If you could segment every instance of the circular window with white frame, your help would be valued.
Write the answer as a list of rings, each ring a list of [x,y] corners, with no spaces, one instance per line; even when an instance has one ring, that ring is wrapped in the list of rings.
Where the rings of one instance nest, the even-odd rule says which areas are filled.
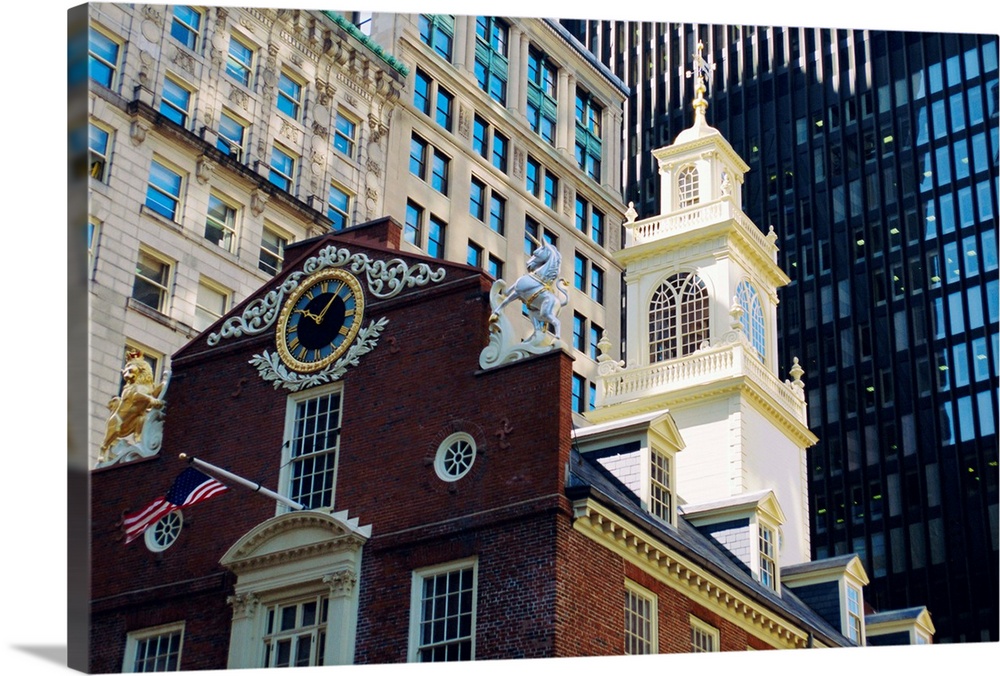
[[[440,479],[447,482],[453,482],[459,480],[469,472],[475,460],[476,454],[476,444],[474,438],[466,432],[456,432],[444,439],[439,446],[435,458],[434,467],[437,474]]]
[[[167,549],[176,542],[183,526],[183,515],[179,509],[164,516],[146,529],[144,536],[147,548],[153,552],[161,552]]]

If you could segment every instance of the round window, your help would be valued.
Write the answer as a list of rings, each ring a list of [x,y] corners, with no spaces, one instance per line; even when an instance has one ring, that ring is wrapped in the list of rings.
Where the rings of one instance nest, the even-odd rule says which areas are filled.
[[[476,446],[474,438],[466,432],[457,432],[447,437],[439,446],[434,463],[436,473],[442,480],[450,482],[456,481],[464,476],[471,468],[475,459],[476,451]]]
[[[183,525],[183,517],[181,511],[177,510],[166,515],[145,530],[145,542],[148,549],[154,552],[160,552],[166,550],[177,540]]]

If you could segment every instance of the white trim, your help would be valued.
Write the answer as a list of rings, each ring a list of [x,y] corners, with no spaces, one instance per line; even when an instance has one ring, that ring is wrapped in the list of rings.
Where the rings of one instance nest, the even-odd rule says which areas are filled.
[[[182,664],[182,657],[184,640],[185,622],[181,621],[129,632],[126,636],[126,645],[124,653],[122,668],[122,673],[135,673],[135,662],[139,644],[146,640],[179,632],[180,636],[177,658],[177,670],[179,671]]]
[[[409,635],[407,662],[419,662],[420,640],[420,627],[422,619],[423,595],[423,581],[427,578],[445,574],[456,571],[471,569],[472,573],[472,585],[471,622],[469,638],[471,642],[470,659],[475,661],[476,635],[476,623],[478,608],[478,557],[473,557],[414,570],[412,574]]]
[[[689,618],[691,631],[691,652],[721,652],[720,639],[720,630],[690,614]],[[694,640],[696,632],[708,637],[712,643],[710,649],[696,650]]]
[[[658,598],[656,594],[626,577],[625,582],[625,616],[624,639],[624,654],[658,654]],[[649,617],[645,618],[649,623],[649,651],[642,653],[633,653],[628,651],[630,634],[629,627],[629,607],[627,602],[629,594],[633,594],[649,603]]]
[[[330,504],[322,507],[332,508],[335,504],[340,445],[339,430],[343,420],[343,383],[336,382],[326,385],[307,389],[289,394],[286,400],[286,411],[282,450],[281,467],[279,474],[279,493],[302,503],[302,496],[293,496],[291,492],[292,471],[294,459],[292,455],[293,436],[295,431],[296,410],[299,404],[309,400],[336,394],[340,397],[338,416],[338,438],[334,447],[324,450],[323,454],[333,454],[333,471]],[[279,515],[288,511],[289,507],[276,503],[276,514]]]

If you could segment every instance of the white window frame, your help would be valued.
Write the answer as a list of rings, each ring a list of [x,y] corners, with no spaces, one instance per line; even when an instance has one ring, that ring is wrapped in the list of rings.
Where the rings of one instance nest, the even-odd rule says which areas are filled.
[[[351,192],[335,181],[331,181],[328,193],[327,206],[327,216],[330,217],[330,211],[334,212],[343,217],[343,229],[351,226],[351,218],[352,208],[354,201],[354,196]],[[338,206],[335,206],[329,198],[335,190],[346,198],[346,204],[343,209]]]
[[[677,184],[678,208],[682,209],[696,205],[700,202],[699,183],[699,175],[698,168],[692,163],[681,168],[678,172]]]
[[[109,174],[111,153],[114,136],[114,130],[108,127],[91,119],[88,123],[88,175],[95,180],[103,183],[107,183]],[[97,152],[90,143],[90,128],[92,127],[106,134],[107,139],[103,153]],[[99,177],[94,175],[94,170],[95,158],[100,162],[101,168]]]
[[[720,652],[720,633],[718,629],[692,615],[689,619],[691,631],[691,652],[695,653],[704,652]],[[711,643],[707,648],[695,641],[700,638],[708,639]]]
[[[743,279],[737,285],[735,297],[743,311],[740,321],[744,335],[753,347],[762,362],[766,362],[766,324],[761,296],[756,287],[749,279]]]
[[[148,641],[165,638],[179,633],[179,641],[177,653],[177,668],[169,671],[179,671],[182,663],[185,626],[185,622],[181,621],[147,628],[130,632],[126,635],[126,647],[124,653],[122,673],[145,673],[168,670],[164,669],[144,669],[136,672],[136,661],[140,645]]]
[[[701,342],[711,340],[711,329],[710,296],[708,286],[696,272],[679,271],[668,276],[656,285],[646,305],[650,325],[656,324],[660,337],[654,337],[652,329],[646,332],[647,358],[650,364],[659,363],[688,355],[697,350]],[[696,289],[692,295],[691,288]]]
[[[88,34],[88,81],[91,81],[89,65],[89,59],[93,58],[108,67],[111,72],[111,76],[110,81],[107,86],[108,90],[116,91],[119,79],[122,56],[124,45],[124,40],[118,37],[109,31],[102,28],[94,24],[90,24]],[[90,49],[89,43],[90,35],[89,31],[95,31],[112,42],[117,46],[114,63],[110,63],[103,58],[93,53]]]
[[[649,590],[626,578],[625,582],[624,633],[624,654],[628,655],[647,654],[658,654],[658,649],[657,596]],[[630,603],[634,598],[647,604],[649,615],[645,616],[634,611],[634,603]],[[645,622],[648,626],[648,638],[634,631],[638,622]],[[645,650],[635,650],[634,648],[644,644]]]
[[[263,632],[261,637],[262,649],[260,664],[261,668],[271,668],[297,666],[325,666],[325,648],[329,626],[329,593],[320,592],[278,600],[262,608],[264,624]],[[295,608],[294,628],[288,629],[276,629],[276,623],[281,622],[281,610]],[[275,665],[279,652],[271,647],[287,641],[290,649],[289,664]],[[300,642],[305,637],[309,638],[309,652],[307,663],[299,664],[295,661]],[[317,603],[315,617],[316,621],[308,625],[300,625],[304,620],[304,607],[311,602]],[[274,621],[269,634],[268,619]]]
[[[305,82],[299,77],[286,69],[280,70],[277,86],[276,85],[277,96],[275,100],[275,108],[279,113],[296,121],[301,121],[303,111],[306,86]],[[297,87],[297,98],[291,96],[281,88],[281,82],[283,78]],[[282,100],[286,101],[292,109],[292,114],[284,110],[278,105]]]
[[[241,85],[248,88],[252,87],[254,70],[254,63],[258,49],[252,42],[234,33],[230,33],[230,42],[227,47],[226,58],[227,59],[225,71],[229,77],[233,79]],[[250,52],[250,62],[246,63],[237,59],[233,54],[231,50],[233,40]],[[246,71],[246,77],[242,79],[238,78],[229,71],[231,65],[242,71]]]
[[[283,267],[284,253],[284,247],[291,243],[292,239],[290,235],[285,231],[269,223],[266,222],[262,230],[260,247],[258,257],[258,269],[268,274],[274,275],[279,273]],[[263,260],[264,255],[276,258],[277,263],[273,272],[264,269],[260,265],[265,264]],[[269,234],[278,240],[278,250],[275,251],[265,246]],[[270,267],[270,263],[266,264]]]
[[[757,577],[761,584],[773,591],[777,591],[779,583],[778,547],[779,543],[779,533],[778,529],[769,524],[763,522],[758,519],[756,526],[756,565]],[[769,546],[770,552],[765,551]]]
[[[333,138],[332,142],[334,149],[352,159],[356,155],[360,123],[358,119],[339,108],[334,117],[333,134]],[[351,125],[351,133],[347,134],[341,128],[341,123],[342,119],[347,124]],[[337,142],[341,140],[342,145],[346,145],[347,151],[337,146]]]
[[[294,471],[298,463],[307,464],[311,458],[332,457],[323,474],[330,473],[331,484],[329,504],[311,506],[308,502],[303,503],[307,509],[322,507],[333,508],[336,502],[336,491],[339,466],[340,434],[343,425],[344,393],[343,384],[338,382],[325,386],[312,388],[290,394],[287,399],[284,437],[282,448],[282,460],[279,481],[282,494],[297,502],[302,502],[303,496],[293,492]],[[298,441],[295,437],[296,423],[296,416],[300,403],[308,406],[308,402],[336,395],[339,399],[337,415],[337,428],[336,442],[331,446],[320,451],[312,452],[307,455],[296,455]],[[289,511],[289,507],[279,504],[276,509],[278,514]]]
[[[855,641],[857,645],[862,646],[866,645],[864,614],[864,599],[863,590],[857,585],[853,584],[845,579],[843,580],[842,609],[843,624],[842,633],[850,640]],[[851,612],[850,591],[855,591],[857,595],[857,613]],[[856,632],[857,638],[851,635]]]
[[[187,182],[187,174],[176,166],[158,155],[154,155],[151,161],[147,181],[146,196],[143,203],[143,209],[156,215],[156,217],[167,219],[175,223],[181,223],[182,201]],[[154,164],[179,178],[178,190],[176,195],[171,194],[153,183],[152,176]],[[162,214],[146,204],[151,189],[162,195],[174,203],[173,213],[172,217]]]
[[[421,625],[423,621],[423,584],[426,579],[445,575],[454,572],[472,569],[471,596],[471,622],[468,636],[462,636],[458,640],[447,642],[454,644],[466,640],[470,641],[470,660],[475,661],[477,608],[478,598],[478,557],[469,558],[414,570],[412,576],[408,662],[420,662],[421,649],[427,647],[421,644]]]
[[[163,91],[161,93],[161,103],[160,114],[165,115],[162,111],[163,106],[166,106],[178,113],[182,121],[178,123],[181,127],[188,128],[192,119],[192,112],[195,92],[190,85],[176,75],[168,72],[164,77]],[[181,107],[166,97],[166,89],[168,81],[187,94],[186,107]]]
[[[230,308],[232,292],[220,284],[206,277],[200,277],[198,285],[195,306],[195,317],[194,328],[199,331],[203,331],[225,314]],[[221,312],[217,312],[216,309],[203,305],[202,288],[220,295],[222,299],[222,305]]]
[[[136,271],[133,277],[133,286],[129,296],[133,301],[141,306],[161,313],[166,314],[169,308],[171,296],[172,279],[174,264],[171,260],[151,249],[141,246],[136,259]],[[159,289],[159,298],[157,307],[153,307],[139,300],[135,295],[135,282],[140,279],[155,288]],[[144,256],[161,265],[166,269],[162,281],[158,281],[139,273],[139,263]]]
[[[187,48],[197,53],[199,51],[202,39],[201,28],[204,24],[205,16],[203,12],[192,6],[175,5],[171,14],[171,22],[170,33],[172,38]],[[198,29],[194,27],[182,20],[177,15],[177,7],[186,7],[196,14],[200,17],[199,25]],[[181,42],[176,36],[173,36],[173,27],[174,23],[178,24],[186,31],[194,35],[194,44],[189,46],[185,42]]]
[[[210,208],[213,199],[222,204],[227,209],[227,218],[225,223],[212,216],[211,208],[206,213],[206,221],[204,235],[205,239],[212,242],[209,236],[209,228],[214,227],[222,232],[222,236],[215,245],[229,252],[234,252],[237,240],[237,222],[240,211],[234,202],[213,190],[210,194],[208,203]]]
[[[220,122],[218,132],[219,140],[225,142],[229,147],[229,154],[238,161],[243,160],[247,138],[247,132],[249,128],[249,123],[239,116],[224,108],[220,114]],[[232,139],[222,134],[221,127],[222,129],[221,120],[223,116],[231,120],[242,128],[242,134],[243,138],[241,142],[237,143]]]
[[[667,453],[654,448],[650,446],[649,451],[650,490],[649,495],[649,510],[652,515],[672,525],[676,525],[676,469],[673,454]],[[663,460],[666,464],[666,484],[657,478],[658,471],[664,471],[655,464],[658,459]],[[656,487],[668,496],[666,501],[657,497]]]
[[[269,181],[276,187],[292,194],[295,188],[295,176],[299,161],[299,156],[289,149],[276,143],[272,147],[272,152],[268,163],[269,171]],[[275,166],[275,153],[280,153],[291,159],[291,168],[289,173],[285,174]],[[288,181],[288,186],[284,187],[276,183],[270,179],[272,173]]]

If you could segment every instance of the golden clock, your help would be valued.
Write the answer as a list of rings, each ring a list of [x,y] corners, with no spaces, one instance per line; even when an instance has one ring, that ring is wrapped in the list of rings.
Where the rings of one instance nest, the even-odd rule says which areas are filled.
[[[328,269],[314,273],[305,279],[290,296],[283,306],[277,323],[276,340],[279,356],[288,367],[299,372],[310,373],[322,370],[340,358],[349,347],[360,329],[364,310],[364,296],[361,284],[353,275],[343,269]]]

